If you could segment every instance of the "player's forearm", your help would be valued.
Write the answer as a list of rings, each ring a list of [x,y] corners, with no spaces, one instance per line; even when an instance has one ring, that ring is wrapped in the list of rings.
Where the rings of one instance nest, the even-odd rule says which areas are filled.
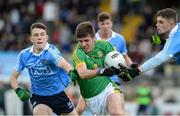
[[[59,67],[63,68],[68,74],[71,69],[72,71],[72,65],[71,67],[70,63],[68,63],[63,57],[59,62],[59,64],[58,62]]]
[[[129,66],[133,63],[129,56],[127,54],[125,55],[124,56],[127,66]]]
[[[18,87],[18,83],[16,79],[15,78],[11,78],[10,80],[11,86],[13,89],[17,89]]]
[[[97,70],[90,70],[86,69],[88,70],[78,70],[78,72],[80,76],[80,78],[85,79],[93,78],[97,76]]]
[[[154,68],[165,62],[171,58],[170,56],[162,53],[160,53],[158,54],[147,61],[143,64],[141,66],[141,71],[144,72],[145,72]]]
[[[17,79],[19,75],[19,73],[15,71],[14,70],[10,78],[10,82],[11,86],[13,89],[17,89],[18,87],[18,83]]]

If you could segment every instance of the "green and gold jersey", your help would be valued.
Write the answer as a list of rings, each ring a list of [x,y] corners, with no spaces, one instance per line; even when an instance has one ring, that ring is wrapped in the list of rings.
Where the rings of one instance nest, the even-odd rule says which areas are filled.
[[[95,45],[92,51],[87,53],[84,52],[82,48],[78,44],[77,46],[73,53],[73,60],[74,68],[76,69],[83,64],[86,64],[88,70],[89,69],[95,69],[99,68],[104,67],[104,59],[106,54],[111,51],[115,51],[114,50],[113,46],[109,43],[105,41],[100,40],[95,42]],[[111,81],[109,77],[105,76],[96,76],[96,77],[89,79],[84,79],[78,78],[77,81],[80,87],[81,93],[81,95],[85,98],[90,98],[97,95],[102,92]]]

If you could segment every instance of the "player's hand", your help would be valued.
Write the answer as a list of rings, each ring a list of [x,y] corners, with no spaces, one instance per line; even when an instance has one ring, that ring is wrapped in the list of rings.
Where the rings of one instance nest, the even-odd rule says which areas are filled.
[[[27,101],[30,97],[30,93],[25,89],[21,88],[17,88],[16,90],[15,88],[15,91],[17,95],[20,99],[20,100],[24,102],[25,101]]]
[[[73,82],[74,82],[74,87],[76,84],[76,79],[80,78],[79,77],[79,75],[77,71],[78,70],[73,69],[75,70],[70,70],[68,74]]]
[[[130,68],[135,69],[133,68],[138,68],[139,66],[140,65],[136,63],[132,63],[131,65],[130,63]]]
[[[75,70],[70,70],[68,74],[71,78],[72,80],[76,80],[79,76],[78,72],[76,71],[78,70],[73,69]]]
[[[117,76],[122,79],[122,80],[128,82],[126,81],[131,81],[133,79],[137,76],[140,75],[141,72],[138,68],[138,66],[133,64],[133,65],[130,66],[131,68],[122,67],[122,69],[119,75]]]
[[[102,68],[98,69],[97,74],[97,76],[109,76],[110,77],[114,75],[115,74],[114,70],[110,67],[106,68]]]
[[[156,45],[160,45],[161,44],[161,40],[159,36],[156,34],[151,36],[151,40],[152,44]]]

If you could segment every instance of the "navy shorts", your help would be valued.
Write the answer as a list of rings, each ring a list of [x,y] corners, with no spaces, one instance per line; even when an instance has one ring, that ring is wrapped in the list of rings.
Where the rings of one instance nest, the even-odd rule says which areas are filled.
[[[74,107],[73,103],[70,100],[67,96],[65,92],[63,91],[60,92],[60,93],[50,96],[44,96],[34,95],[34,93],[30,99],[33,106],[33,109],[36,105],[40,104],[44,104],[50,107],[53,111],[55,113],[58,115],[60,115],[64,113],[69,113],[73,111]]]

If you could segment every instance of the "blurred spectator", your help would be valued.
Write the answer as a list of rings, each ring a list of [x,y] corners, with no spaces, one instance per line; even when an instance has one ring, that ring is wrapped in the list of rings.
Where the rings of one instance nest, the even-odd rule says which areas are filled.
[[[167,103],[177,103],[177,100],[174,95],[169,95],[167,99],[164,101]]]
[[[146,81],[142,82],[141,84],[137,89],[137,102],[139,105],[137,113],[137,115],[147,115],[148,113],[147,111],[149,106],[151,105],[152,101],[152,95],[150,86],[148,82]]]
[[[52,22],[57,20],[59,12],[58,14],[58,12],[59,8],[58,10],[58,6],[55,2],[51,1],[49,1],[44,4],[43,18],[45,21]]]

